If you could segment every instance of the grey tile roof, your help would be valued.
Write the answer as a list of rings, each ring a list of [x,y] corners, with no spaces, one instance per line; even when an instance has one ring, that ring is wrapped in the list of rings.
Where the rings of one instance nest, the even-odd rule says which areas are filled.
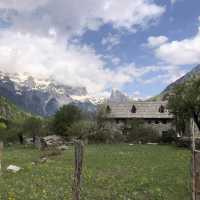
[[[169,119],[173,118],[173,117],[166,108],[167,102],[165,101],[131,101],[124,103],[119,103],[109,102],[106,104],[110,107],[110,111],[107,115],[108,118],[140,118],[151,119],[149,118],[158,119]],[[160,113],[159,110],[159,109],[162,104],[165,108],[165,109],[164,113]],[[132,113],[131,111],[133,104],[136,108],[136,113]]]

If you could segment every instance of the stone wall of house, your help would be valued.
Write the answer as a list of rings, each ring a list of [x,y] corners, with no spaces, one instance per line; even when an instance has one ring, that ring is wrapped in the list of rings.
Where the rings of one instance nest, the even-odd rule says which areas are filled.
[[[174,129],[175,131],[175,127],[172,124],[172,120],[167,120],[149,119],[143,119],[145,128],[146,127],[149,127],[155,129],[161,135],[163,134],[161,133],[168,131],[170,129]],[[122,131],[126,126],[128,129],[128,124],[130,124],[132,120],[133,121],[136,119],[110,119],[108,123],[111,123],[111,126],[115,129],[121,130]]]
[[[175,131],[175,127],[173,127],[172,122],[172,120],[145,120],[144,126],[145,125],[147,127],[153,128],[155,130],[160,134],[160,136],[165,132],[166,132],[171,129],[174,129]]]

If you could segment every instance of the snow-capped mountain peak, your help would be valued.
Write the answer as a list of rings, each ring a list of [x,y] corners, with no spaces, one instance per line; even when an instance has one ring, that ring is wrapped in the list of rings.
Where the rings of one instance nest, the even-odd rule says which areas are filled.
[[[41,115],[46,116],[54,114],[59,108],[61,106],[65,104],[71,103],[75,101],[82,102],[88,102],[95,104],[99,101],[96,97],[89,96],[85,87],[71,86],[61,84],[50,78],[39,77],[35,77],[29,74],[25,73],[5,73],[0,71],[0,95],[5,97],[12,101],[12,102],[30,112]]]

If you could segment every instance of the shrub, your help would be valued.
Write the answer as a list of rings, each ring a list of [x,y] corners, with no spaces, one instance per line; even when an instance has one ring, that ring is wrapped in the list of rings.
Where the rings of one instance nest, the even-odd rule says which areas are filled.
[[[143,122],[139,120],[132,122],[129,127],[127,131],[127,142],[132,142],[137,143],[141,142],[142,143],[155,142],[159,142],[160,136],[159,138],[159,133],[155,130],[149,127],[145,127]]]
[[[92,133],[88,138],[90,143],[115,143],[124,142],[125,140],[125,136],[122,135],[121,131],[118,130],[113,128],[109,123],[105,123],[102,127],[96,126],[95,130]]]
[[[187,137],[180,137],[182,138],[178,138],[176,142],[176,145],[179,147],[190,148],[191,146],[191,138]]]
[[[167,130],[169,131],[163,132],[163,133],[161,137],[161,142],[165,143],[169,143],[176,142],[177,138],[176,132],[172,129]]]
[[[182,138],[178,138],[176,142],[176,144],[178,147],[189,148],[191,149],[192,147],[192,138],[190,137],[180,137]],[[197,150],[200,150],[200,139],[198,138],[196,138],[195,142],[195,146]]]
[[[75,122],[70,126],[67,127],[66,130],[65,134],[68,138],[73,139],[73,138],[78,139],[86,139],[95,129],[96,125],[95,123],[91,121],[87,121],[81,120],[82,121]]]
[[[0,141],[1,139],[4,143],[15,142],[18,140],[18,135],[16,133],[15,129],[6,129],[3,131],[1,131],[0,137]]]
[[[66,135],[67,128],[71,126],[72,124],[77,122],[81,120],[82,119],[81,110],[77,107],[75,105],[69,104],[67,105],[65,105],[58,110],[55,115],[53,121],[53,129],[56,134],[62,135]]]

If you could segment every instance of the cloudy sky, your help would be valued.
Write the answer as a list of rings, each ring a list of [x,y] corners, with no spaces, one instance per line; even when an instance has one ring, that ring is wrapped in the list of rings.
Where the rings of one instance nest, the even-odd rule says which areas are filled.
[[[37,76],[52,76],[58,81],[71,85],[77,85],[86,86],[89,93],[97,95],[106,95],[113,88],[117,88],[134,97],[146,97],[156,95],[170,83],[178,78],[190,70],[200,62],[200,0],[100,0],[42,0],[38,1],[32,0],[0,0],[0,70],[11,72],[28,72]]]

